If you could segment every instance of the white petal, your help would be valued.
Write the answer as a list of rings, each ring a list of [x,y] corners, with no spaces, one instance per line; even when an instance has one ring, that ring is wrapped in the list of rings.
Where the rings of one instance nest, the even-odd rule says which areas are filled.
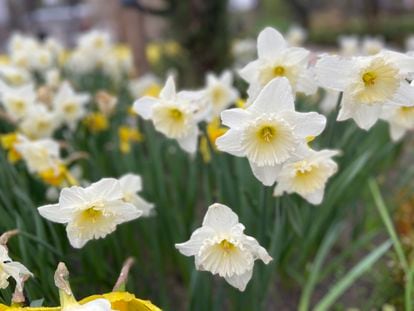
[[[395,142],[400,140],[401,139],[402,139],[406,132],[406,129],[395,124],[391,123],[390,124],[390,135],[393,141]]]
[[[266,265],[267,264],[274,259],[268,254],[267,250],[260,245],[256,239],[250,236],[245,236],[244,244],[248,247],[249,247],[250,251],[254,254],[255,258],[255,259],[259,259],[263,261]]]
[[[207,212],[203,220],[203,226],[207,226],[219,231],[228,231],[232,227],[238,224],[239,222],[238,216],[228,207],[222,204],[216,203],[209,207]]]
[[[306,113],[291,111],[293,112],[287,112],[283,114],[284,119],[290,123],[294,129],[295,133],[298,137],[305,138],[309,136],[318,136],[324,129],[326,125],[326,118],[324,115],[314,112],[310,112]]]
[[[89,186],[89,187],[85,189],[88,193],[89,197],[92,202],[95,200],[100,200],[102,199],[106,201],[110,201],[115,200],[122,199],[123,195],[120,184],[118,180],[114,178],[104,178],[94,183]]]
[[[312,95],[312,94],[316,93],[317,89],[316,79],[313,71],[309,69],[306,69],[300,76],[297,83],[296,88],[298,92],[302,92],[306,95]]]
[[[252,268],[241,275],[234,275],[231,277],[226,277],[225,280],[232,286],[240,290],[240,291],[244,291],[246,287],[252,276],[253,270]]]
[[[110,202],[107,202],[103,210],[108,212],[108,214],[112,212],[114,216],[114,219],[112,220],[116,225],[120,224],[134,220],[138,218],[142,215],[142,211],[138,210],[134,205],[130,203],[126,203],[123,201],[114,201]]]
[[[343,59],[338,56],[332,56],[324,55],[318,61],[315,66],[315,73],[320,86],[330,89],[341,91],[345,90],[348,84],[349,78],[351,74],[353,69],[353,65],[352,61]]]
[[[289,82],[286,78],[282,77],[283,78],[276,78],[272,80],[265,86],[251,106],[247,107],[249,111],[254,111],[259,113],[278,112],[286,110],[294,110],[294,98],[291,86]]]
[[[39,214],[50,221],[58,223],[67,223],[72,219],[74,211],[75,210],[71,209],[60,208],[59,204],[51,204],[49,205],[45,205],[38,208]]]
[[[355,109],[353,113],[353,117],[355,121],[359,127],[365,130],[369,130],[377,121],[378,120],[381,113],[381,105],[372,105],[360,104],[357,109]]]
[[[191,154],[193,154],[197,151],[198,139],[198,128],[196,127],[190,132],[192,133],[182,138],[176,140],[182,149]]]
[[[250,162],[250,164],[252,171],[254,175],[263,185],[268,186],[272,186],[275,182],[276,181],[281,168],[281,166],[280,165],[270,166],[262,166],[260,167],[255,164]]]
[[[10,275],[13,279],[15,279],[17,287],[21,292],[22,288],[22,281],[24,276],[32,276],[32,274],[25,266],[18,262],[11,262],[7,263],[2,266],[5,272]]]
[[[174,98],[176,94],[176,90],[174,80],[175,79],[171,76],[169,76],[163,88],[160,92],[159,97],[162,99],[172,99]]]
[[[68,209],[76,207],[80,205],[82,205],[86,204],[89,200],[87,192],[82,188],[78,186],[73,186],[69,188],[65,188],[61,191],[59,199],[59,204],[62,209]]]
[[[193,256],[197,255],[204,241],[214,235],[214,231],[210,228],[206,227],[201,227],[193,232],[189,240],[183,243],[179,243],[175,244],[175,246],[180,252],[181,253],[186,256]]]
[[[144,119],[150,119],[152,116],[152,109],[153,105],[159,102],[159,100],[155,98],[147,96],[145,96],[135,101],[133,105],[133,110]]]
[[[227,70],[225,70],[221,75],[220,79],[222,83],[228,86],[231,86],[233,82],[233,76],[231,71]]]
[[[402,106],[413,106],[414,104],[414,86],[410,85],[407,81],[403,81],[400,86],[396,93],[390,101],[390,104],[394,104]]]
[[[235,108],[231,109],[225,110],[221,112],[221,118],[223,125],[227,126],[231,128],[239,128],[245,125],[246,121],[248,121],[251,116],[251,114],[245,109],[238,108]]]
[[[324,188],[322,188],[312,193],[304,195],[303,197],[310,203],[315,205],[319,205],[322,202],[324,194]]]
[[[254,80],[255,80],[258,74],[259,70],[260,62],[259,60],[256,60],[249,63],[243,68],[239,71],[239,75],[246,81],[250,83]]]
[[[265,29],[261,31],[257,39],[257,50],[259,58],[274,58],[275,54],[287,47],[287,43],[281,34],[275,29],[270,27],[266,27]]]
[[[138,192],[142,190],[142,180],[140,176],[135,174],[129,173],[124,175],[119,179],[120,185],[121,183],[122,191],[125,192],[134,193]]]
[[[224,134],[216,139],[215,143],[218,149],[218,150],[223,151],[235,156],[242,157],[244,156],[241,145],[242,134],[242,130],[230,129]]]

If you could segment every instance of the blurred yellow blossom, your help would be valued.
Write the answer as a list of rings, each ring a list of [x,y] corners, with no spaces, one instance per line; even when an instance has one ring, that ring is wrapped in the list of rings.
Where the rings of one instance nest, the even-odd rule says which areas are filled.
[[[105,130],[109,128],[109,124],[108,120],[106,116],[100,112],[96,112],[89,114],[84,120],[84,124],[87,126],[89,130],[96,133],[96,132],[100,132]]]
[[[15,145],[18,141],[19,138],[18,133],[14,132],[6,134],[0,135],[0,144],[5,151],[6,149],[7,153],[8,160],[11,164],[15,163],[21,159],[21,156],[19,152],[15,149]]]
[[[6,65],[10,64],[11,60],[10,62],[10,57],[8,55],[4,54],[0,54],[0,65]]]
[[[227,130],[228,129],[220,126],[220,122],[218,118],[216,118],[207,125],[207,133],[210,143],[214,149],[215,150],[217,150],[215,143],[216,139],[226,133]]]
[[[129,153],[131,149],[131,143],[134,142],[139,142],[143,140],[143,136],[141,132],[137,129],[132,127],[126,126],[120,126],[118,130],[118,134],[120,142],[119,148],[122,153]]]
[[[154,65],[160,62],[162,52],[161,50],[161,46],[157,43],[149,43],[146,48],[146,56],[149,63],[153,65]]]
[[[164,43],[163,48],[165,52],[166,55],[170,56],[174,56],[178,55],[181,51],[181,47],[178,42],[171,40]]]
[[[144,95],[145,96],[147,96],[158,97],[161,90],[161,86],[159,84],[155,83],[153,84],[152,84],[145,90]]]
[[[76,179],[75,179],[67,168],[64,164],[60,164],[55,168],[50,168],[46,170],[39,172],[39,177],[46,183],[50,185],[58,187],[67,184],[71,186],[79,184],[78,183]]]

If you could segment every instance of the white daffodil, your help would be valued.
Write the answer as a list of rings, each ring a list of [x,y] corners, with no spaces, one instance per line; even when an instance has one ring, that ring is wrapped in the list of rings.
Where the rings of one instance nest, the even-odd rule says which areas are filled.
[[[102,50],[106,50],[110,48],[112,46],[112,42],[110,34],[107,32],[102,31],[98,30],[92,30],[80,36],[78,40],[78,47],[82,49],[94,50],[98,52]]]
[[[174,245],[184,256],[194,256],[197,270],[207,271],[225,278],[228,283],[241,291],[245,290],[247,284],[252,277],[254,262],[259,259],[268,264],[272,259],[264,248],[260,246],[256,239],[244,234],[245,227],[240,223],[237,215],[228,207],[221,204],[215,203],[209,207],[202,224],[202,227],[194,231],[190,239],[186,242]]]
[[[23,119],[19,126],[21,132],[27,136],[32,139],[37,139],[42,138],[51,137],[54,131],[58,126],[59,124],[55,113],[47,109],[47,107],[43,104],[37,104],[33,105]]]
[[[289,81],[294,91],[304,93],[308,95],[316,92],[317,88],[311,71],[308,67],[310,52],[304,48],[294,47],[290,47],[281,34],[273,28],[268,27],[259,33],[257,44],[258,59],[245,66],[240,72],[241,77],[249,83],[248,93],[250,102],[255,99],[262,88],[270,81],[275,78],[282,77],[286,77]]]
[[[114,311],[111,306],[111,303],[106,299],[101,298],[86,303],[82,305],[78,304],[70,304],[62,308],[62,311]]]
[[[142,181],[140,176],[133,174],[127,174],[122,176],[119,180],[123,194],[123,200],[134,205],[138,210],[142,211],[142,216],[149,216],[151,213],[154,206],[153,204],[146,201],[137,194],[138,192],[142,191]]]
[[[327,119],[322,115],[315,112],[304,113],[296,112],[294,108],[294,97],[289,82],[286,78],[276,78],[266,85],[252,105],[245,109],[236,108],[223,111],[221,115],[222,123],[231,128],[216,140],[216,144],[219,150],[241,157],[247,157],[252,168],[254,174],[264,185],[269,186],[275,182],[281,165],[294,155],[298,147],[306,143],[306,138],[319,135],[324,129]]]
[[[359,40],[357,36],[353,35],[349,36],[341,36],[338,38],[338,42],[340,50],[340,54],[347,57],[359,55],[360,53]]]
[[[231,71],[225,71],[218,77],[213,74],[207,74],[207,78],[205,91],[206,99],[207,99],[210,112],[210,119],[217,117],[220,113],[234,102],[236,101],[239,95],[237,89],[232,86],[233,81],[233,77]]]
[[[343,92],[341,107],[338,117],[339,121],[346,120],[352,118],[360,128],[367,130],[373,126],[377,121],[381,113],[384,104],[400,106],[404,106],[411,102],[414,106],[414,90],[406,80],[409,73],[414,71],[414,57],[410,57],[406,55],[394,52],[380,52],[374,56],[356,57],[349,59],[344,59],[337,56],[333,56],[323,55],[317,63],[315,69],[320,86],[330,89]]]
[[[105,237],[116,230],[117,225],[136,219],[142,215],[142,211],[138,210],[134,205],[123,200],[124,196],[120,182],[113,178],[104,178],[99,181],[85,188],[75,186],[63,189],[60,194],[59,203],[39,207],[39,213],[45,218],[53,222],[67,224],[66,229],[69,241],[72,246],[76,248],[82,248],[88,241]]]
[[[154,75],[150,73],[148,73],[136,79],[130,81],[128,85],[128,89],[130,93],[133,98],[139,98],[145,96],[153,96],[156,95],[152,93],[158,93],[160,89],[160,82],[159,78]]]
[[[365,55],[374,55],[382,51],[385,47],[384,39],[381,37],[365,37],[362,41],[361,45],[362,53]]]
[[[68,82],[64,82],[60,87],[57,93],[54,98],[53,103],[54,109],[58,117],[60,117],[70,128],[74,129],[77,123],[86,113],[85,106],[91,97],[85,93],[76,93]]]
[[[390,135],[393,141],[397,141],[403,138],[407,131],[411,131],[414,130],[414,106],[402,106],[398,107],[389,105],[384,106],[381,118],[389,123],[390,129]],[[411,82],[411,87],[414,88],[414,82]]]
[[[0,289],[3,289],[7,288],[9,284],[8,280],[11,276],[16,282],[18,290],[22,291],[22,286],[24,279],[28,277],[33,276],[32,274],[25,266],[18,262],[12,261],[13,260],[9,257],[7,248],[0,244]]]
[[[57,89],[61,83],[61,76],[60,72],[58,68],[53,68],[44,72],[44,77],[46,85],[52,88],[53,89]]]
[[[296,25],[293,25],[295,26],[290,27],[285,36],[287,41],[288,42],[290,46],[301,46],[305,41],[307,37],[307,33],[305,29],[300,26]]]
[[[331,158],[340,152],[333,150],[327,150],[315,151],[305,146],[301,152],[283,165],[278,176],[277,184],[274,190],[274,196],[282,195],[284,192],[291,193],[297,193],[309,202],[316,205],[321,203],[323,199],[325,186],[329,178],[337,172],[337,164]]]
[[[29,73],[26,69],[11,65],[6,65],[4,66],[0,66],[0,78],[9,85],[15,87],[22,86],[31,82],[31,77]]]
[[[36,93],[32,84],[26,85],[19,87],[10,87],[0,82],[0,91],[1,101],[6,111],[11,118],[15,120],[19,120],[27,116],[35,104],[36,97]]]
[[[59,144],[55,141],[51,139],[42,139],[34,141],[29,140],[25,137],[21,136],[18,143],[15,144],[15,148],[20,154],[24,160],[27,166],[29,171],[33,173],[37,173],[51,169],[56,169],[58,164],[61,162],[60,157]]]
[[[169,138],[176,139],[182,149],[192,154],[196,152],[197,148],[198,136],[199,129],[197,123],[199,120],[197,113],[198,107],[192,101],[189,95],[190,92],[182,92],[176,93],[175,84],[173,78],[169,77],[158,98],[147,96],[142,97],[136,101],[133,106],[133,110],[146,120],[151,119],[156,130],[162,133]]]

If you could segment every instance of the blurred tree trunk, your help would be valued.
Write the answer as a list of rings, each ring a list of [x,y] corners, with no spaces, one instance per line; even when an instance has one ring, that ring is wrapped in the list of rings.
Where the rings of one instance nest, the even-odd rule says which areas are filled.
[[[227,67],[230,61],[230,46],[228,20],[228,0],[180,0],[176,2],[175,12],[171,15],[171,24],[174,36],[189,55],[190,67],[191,76],[186,76],[184,82],[187,84],[201,83],[204,79],[204,74],[208,71],[220,71]]]

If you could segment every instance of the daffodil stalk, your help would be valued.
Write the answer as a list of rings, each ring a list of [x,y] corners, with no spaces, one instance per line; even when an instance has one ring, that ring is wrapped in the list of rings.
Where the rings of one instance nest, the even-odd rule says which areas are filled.
[[[78,303],[74,297],[73,292],[72,292],[68,278],[69,278],[69,272],[66,266],[63,262],[60,262],[55,273],[54,278],[55,283],[56,287],[58,287],[59,290],[60,304],[63,310],[64,309],[74,305],[78,305]]]

